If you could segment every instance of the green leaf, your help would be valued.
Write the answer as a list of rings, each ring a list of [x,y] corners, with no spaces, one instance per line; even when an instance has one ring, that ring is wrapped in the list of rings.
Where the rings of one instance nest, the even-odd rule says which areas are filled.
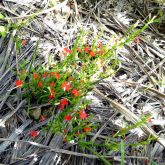
[[[4,26],[0,26],[0,35],[3,37],[7,36],[6,35],[6,27]]]
[[[0,19],[4,19],[4,17],[0,12]]]
[[[120,144],[121,150],[121,165],[124,165],[125,152],[124,141],[122,140]]]

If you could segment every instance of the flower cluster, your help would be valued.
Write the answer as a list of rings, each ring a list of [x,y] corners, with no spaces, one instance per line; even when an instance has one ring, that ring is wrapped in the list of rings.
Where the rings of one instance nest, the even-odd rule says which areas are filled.
[[[55,105],[58,112],[58,119],[54,121],[51,126],[54,132],[59,131],[63,132],[64,136],[67,140],[71,140],[74,138],[82,138],[89,132],[93,129],[93,124],[89,122],[91,118],[91,114],[87,114],[86,108],[85,108],[87,104],[84,100],[84,96],[92,89],[93,81],[90,79],[96,74],[96,70],[99,70],[98,64],[102,63],[104,56],[102,56],[106,54],[106,48],[100,41],[95,45],[85,44],[82,45],[74,44],[79,46],[75,47],[71,50],[68,48],[64,48],[63,53],[65,57],[58,65],[53,65],[47,70],[43,69],[41,66],[36,69],[34,67],[28,75],[23,77],[20,76],[18,80],[16,80],[15,84],[17,88],[21,88],[26,97],[30,98],[38,103],[48,103],[51,105]],[[42,111],[39,120],[41,122],[48,118],[48,112]],[[31,136],[34,137],[38,136],[38,133],[32,131]],[[106,74],[101,71],[97,78],[103,78],[100,76]]]
[[[92,48],[91,46],[87,45],[81,48],[79,47],[78,46],[77,50],[81,55],[83,52],[87,54],[91,57],[96,57],[97,55],[101,55],[105,53],[105,50],[102,43],[100,41],[97,46],[98,47]]]

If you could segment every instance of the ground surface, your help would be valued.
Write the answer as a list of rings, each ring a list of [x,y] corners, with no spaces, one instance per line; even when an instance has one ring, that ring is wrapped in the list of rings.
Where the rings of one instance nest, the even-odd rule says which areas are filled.
[[[17,28],[4,38],[0,37],[0,127],[0,162],[3,164],[23,165],[30,164],[50,165],[57,164],[83,165],[88,164],[103,164],[94,156],[85,150],[83,152],[77,148],[75,144],[67,144],[63,145],[63,140],[60,135],[54,135],[50,132],[41,132],[35,139],[28,135],[31,130],[39,130],[42,126],[46,125],[49,119],[39,123],[28,117],[26,100],[23,100],[19,97],[20,91],[16,89],[15,94],[12,93],[16,76],[15,72],[17,65],[17,61],[21,63],[22,60],[30,61],[35,47],[36,42],[40,37],[38,57],[35,62],[42,61],[44,66],[48,63],[48,59],[56,59],[58,54],[64,47],[72,45],[80,29],[91,30],[95,36],[103,29],[105,34],[101,40],[106,43],[109,39],[109,36],[113,35],[117,38],[124,34],[132,24],[139,20],[139,28],[143,26],[149,18],[160,11],[164,12],[165,5],[147,1],[112,0],[107,1],[103,0],[97,1],[93,0],[83,1],[78,0],[58,2],[53,7],[54,1],[40,0],[4,0],[0,4],[0,12],[9,17],[11,17],[10,21],[18,25],[19,20],[30,18],[28,26]],[[147,124],[143,127],[143,132],[140,128],[129,131],[125,139],[125,143],[134,143],[143,140],[151,134],[163,138],[144,146],[133,148],[125,148],[125,164],[133,165],[154,164],[165,165],[165,139],[165,106],[164,102],[165,96],[165,80],[164,76],[165,72],[165,68],[164,64],[165,60],[165,25],[162,21],[161,25],[156,23],[151,25],[132,42],[121,49],[117,51],[121,64],[119,71],[114,76],[103,81],[95,87],[98,87],[87,97],[92,99],[90,111],[97,117],[99,123],[99,127],[97,131],[90,134],[89,138],[93,138],[99,141],[107,137],[111,137],[113,133],[118,131],[127,124],[134,123],[144,114],[150,114],[151,118]],[[13,37],[17,34],[27,41],[17,54]],[[111,164],[120,164],[121,156],[119,152],[108,153]],[[0,20],[0,25],[7,25],[6,20]],[[44,105],[31,105],[33,110]],[[39,12],[35,18],[28,15]],[[107,151],[99,151],[105,154]]]

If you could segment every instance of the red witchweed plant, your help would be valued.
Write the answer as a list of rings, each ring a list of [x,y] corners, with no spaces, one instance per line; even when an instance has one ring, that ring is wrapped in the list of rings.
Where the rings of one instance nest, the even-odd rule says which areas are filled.
[[[94,131],[95,126],[96,122],[92,120],[93,115],[90,113],[90,109],[86,112],[86,108],[89,102],[86,98],[87,94],[92,90],[94,85],[113,74],[118,70],[120,62],[116,54],[116,49],[131,41],[133,39],[143,30],[148,26],[145,25],[143,29],[133,33],[130,38],[126,35],[117,41],[110,44],[103,44],[94,40],[90,39],[89,44],[85,42],[83,34],[81,33],[76,40],[71,49],[67,48],[67,47],[63,49],[64,58],[58,61],[56,65],[48,65],[46,70],[40,65],[34,68],[32,64],[29,70],[27,77],[19,75],[18,79],[15,83],[16,87],[22,87],[23,97],[26,97],[28,101],[28,105],[33,104],[45,104],[49,103],[53,110],[55,110],[50,114],[54,116],[54,120],[52,122],[48,122],[47,128],[51,130],[54,133],[61,132],[62,134],[67,127],[67,131],[64,135],[65,142],[73,141],[81,139],[88,135],[89,132]],[[33,131],[29,134],[33,137],[38,136],[39,132]],[[43,110],[41,112],[41,116],[48,112]],[[40,117],[41,122],[44,119]],[[79,133],[77,138],[76,136],[77,132]],[[153,21],[152,19],[147,25]],[[132,33],[132,30],[128,31]]]
[[[51,68],[46,70],[41,67],[43,66],[38,66],[38,68],[31,68],[27,79],[21,79],[21,75],[16,82],[16,87],[22,87],[23,92],[28,99],[32,101],[35,100],[39,103],[48,103],[57,108],[58,114],[58,119],[52,122],[52,124],[47,126],[52,129],[53,132],[63,132],[67,124],[69,124],[69,131],[66,138],[73,138],[72,134],[74,134],[78,131],[82,131],[85,126],[93,129],[92,125],[89,126],[89,121],[92,115],[89,110],[86,112],[85,108],[89,102],[85,98],[88,92],[92,90],[94,84],[98,83],[99,81],[112,75],[118,69],[120,61],[118,59],[116,55],[116,48],[124,44],[123,38],[113,45],[109,46],[111,44],[104,44],[99,41],[95,40],[88,44],[84,41],[83,35],[80,35],[75,42],[72,49],[66,48],[62,49],[65,57],[55,65],[49,64],[51,65],[45,68]],[[74,132],[74,127],[78,127]],[[124,40],[128,42],[128,39]],[[112,65],[109,64],[112,63]]]

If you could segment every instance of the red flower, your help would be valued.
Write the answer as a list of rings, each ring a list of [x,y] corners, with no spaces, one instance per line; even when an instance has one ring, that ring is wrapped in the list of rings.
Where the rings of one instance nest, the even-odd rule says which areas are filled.
[[[87,115],[85,111],[83,110],[82,109],[79,113],[79,115],[80,119],[84,119],[87,118]]]
[[[63,118],[67,121],[69,121],[73,118],[72,117],[71,115],[67,115]]]
[[[102,54],[100,55],[104,54],[104,50],[100,50],[95,53],[100,54]]]
[[[68,81],[73,81],[73,77],[71,75],[68,79]]]
[[[51,82],[50,85],[50,87],[53,87],[55,84],[55,82]]]
[[[76,95],[76,97],[80,95],[80,93],[77,89],[73,89],[71,92],[75,97]]]
[[[78,131],[77,133],[76,131],[75,136],[78,137],[80,133]]]
[[[72,51],[68,48],[64,48],[64,55],[66,55],[72,53]]]
[[[92,51],[88,54],[90,54],[90,56],[95,57],[95,52]]]
[[[31,138],[32,136],[33,138],[38,136],[39,134],[39,132],[37,131],[31,131],[30,134]]]
[[[33,78],[35,79],[39,79],[41,77],[37,74],[39,73],[33,73]]]
[[[102,42],[99,42],[98,44],[98,48],[101,48],[103,46]]]
[[[43,76],[44,78],[48,77],[49,73],[45,72],[44,74],[43,72]]]
[[[52,95],[52,94],[48,96],[49,99],[53,99],[55,95]]]
[[[56,77],[56,79],[60,79],[60,74],[58,72],[54,73],[56,72],[51,72],[51,76],[54,77]]]
[[[58,109],[60,110],[64,110],[65,106],[60,104],[59,103]]]
[[[69,91],[71,87],[70,83],[68,82],[64,82],[62,85],[62,89],[65,91]]]
[[[89,53],[90,49],[89,47],[85,47],[84,50],[86,53]]]
[[[152,118],[150,118],[152,117],[148,118],[148,122],[152,123]]]
[[[55,76],[55,72],[51,72],[51,76],[54,77]]]
[[[85,80],[79,80],[81,81],[79,82],[84,84],[85,82]]]
[[[60,75],[57,71],[55,75],[56,79],[60,79]]]
[[[60,102],[58,109],[60,110],[64,110],[65,106],[67,106],[69,103],[67,99],[62,99]]]
[[[38,85],[36,85],[40,88],[43,87],[43,83],[42,82],[38,82]]]
[[[134,39],[134,40],[139,46],[141,43],[141,41],[139,37],[137,35]]]
[[[21,87],[23,85],[23,81],[21,80],[16,80],[15,83],[16,88],[17,87]]]
[[[60,105],[61,104],[65,106],[67,106],[69,103],[67,99],[63,99],[60,101]]]
[[[23,38],[22,42],[21,42],[24,47],[27,43],[28,42],[24,39]]]
[[[50,95],[48,97],[49,99],[53,99],[54,98],[56,93],[55,92],[53,89],[50,89]]]
[[[39,121],[41,122],[46,120],[46,117],[42,115],[41,114]]]
[[[81,47],[80,49],[78,46],[77,51],[80,53],[82,53]]]
[[[89,132],[93,129],[90,127],[86,127],[82,130],[85,132]]]
[[[151,162],[147,159],[145,159],[144,162],[145,165],[149,165],[149,162]]]

